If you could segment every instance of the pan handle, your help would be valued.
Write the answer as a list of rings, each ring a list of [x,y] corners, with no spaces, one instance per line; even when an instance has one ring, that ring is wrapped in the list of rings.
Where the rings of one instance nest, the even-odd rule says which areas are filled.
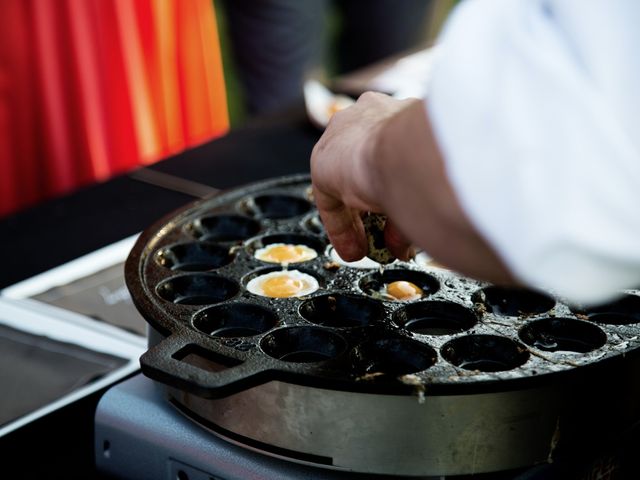
[[[220,370],[213,371],[209,369],[201,368],[176,357],[179,352],[188,347],[195,344],[187,338],[179,335],[171,335],[152,347],[140,357],[141,369],[145,376],[175,388],[206,398],[220,398],[231,395],[261,384],[269,380],[268,375],[269,370],[261,366],[259,362],[249,360],[234,366],[224,367]]]

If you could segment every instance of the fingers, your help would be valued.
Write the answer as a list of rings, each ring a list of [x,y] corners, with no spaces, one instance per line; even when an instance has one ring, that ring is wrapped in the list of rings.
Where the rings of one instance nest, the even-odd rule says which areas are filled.
[[[381,123],[393,113],[397,107],[397,102],[382,94],[363,94],[356,104],[334,115],[322,136],[316,144],[311,155],[311,171],[315,201],[329,239],[340,256],[347,261],[356,261],[368,254],[367,243],[360,211],[381,211],[379,200],[368,177],[374,169],[370,168],[368,162],[373,156],[372,146],[376,144],[375,136],[379,130]]]
[[[345,206],[344,204],[320,191],[314,185],[314,196],[319,213],[328,236],[331,243],[341,258],[347,261],[355,261],[364,257],[367,252],[366,240],[364,230],[361,219],[358,212]]]
[[[395,257],[403,261],[407,261],[415,256],[415,250],[410,242],[394,224],[390,219],[387,219],[384,233],[386,246]]]
[[[368,246],[365,232],[359,210],[349,208],[339,201],[330,196],[325,194],[314,187],[314,195],[319,213],[330,242],[343,260],[348,261],[357,261],[368,254]],[[387,220],[384,232],[385,245],[395,257],[406,262],[415,256],[415,250],[412,245],[391,221]]]

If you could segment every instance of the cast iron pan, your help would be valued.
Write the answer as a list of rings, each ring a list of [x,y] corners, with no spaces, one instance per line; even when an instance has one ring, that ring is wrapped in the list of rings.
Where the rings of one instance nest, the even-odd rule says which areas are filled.
[[[474,281],[419,259],[387,265],[383,270],[337,266],[329,254],[330,248],[311,198],[309,176],[301,175],[274,179],[245,186],[190,204],[144,230],[127,259],[125,277],[135,305],[157,335],[151,335],[150,348],[141,358],[142,372],[151,378],[206,398],[222,397],[274,379],[322,388],[391,394],[456,394],[517,389],[549,381],[571,381],[599,370],[608,375],[638,351],[640,332],[640,298],[635,291],[625,291],[619,301],[590,310],[573,307],[549,293],[503,288]],[[315,277],[320,289],[301,298],[270,298],[249,293],[245,286],[252,277],[284,268],[252,257],[256,249],[269,243],[305,243],[319,254],[314,260],[287,266]],[[421,287],[424,297],[410,302],[381,300],[376,291],[384,284],[405,279]]]

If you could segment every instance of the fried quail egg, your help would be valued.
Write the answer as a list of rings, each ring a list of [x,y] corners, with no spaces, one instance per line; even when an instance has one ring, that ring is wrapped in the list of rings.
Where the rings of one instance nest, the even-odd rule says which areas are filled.
[[[297,270],[282,270],[268,273],[258,276],[252,279],[247,283],[246,287],[248,291],[256,295],[275,298],[301,297],[315,292],[319,287],[318,281],[312,276]]]
[[[341,265],[347,266],[352,268],[363,269],[378,269],[381,265],[377,262],[367,257],[365,257],[358,261],[348,262],[342,259],[333,247],[330,247],[328,253],[331,259],[337,263]]]
[[[258,249],[255,252],[254,257],[262,261],[270,263],[288,264],[305,262],[313,259],[317,257],[317,253],[314,249],[302,244],[273,243]]]
[[[423,290],[412,282],[406,281],[395,281],[383,285],[377,293],[382,299],[397,301],[411,301],[419,299],[423,296]]]

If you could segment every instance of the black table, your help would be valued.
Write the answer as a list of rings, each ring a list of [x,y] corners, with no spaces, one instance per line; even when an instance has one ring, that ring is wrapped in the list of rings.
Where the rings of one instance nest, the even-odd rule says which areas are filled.
[[[219,189],[229,188],[271,177],[308,172],[310,152],[320,133],[309,124],[301,107],[274,116],[257,119],[223,137],[184,152],[148,167],[87,188],[0,220],[0,249],[2,253],[0,284],[3,288],[139,232],[164,215],[195,199],[193,195],[181,192],[183,186],[176,178]],[[98,399],[104,391],[99,391],[0,439],[1,476],[9,478],[97,478],[93,463],[93,417]]]

